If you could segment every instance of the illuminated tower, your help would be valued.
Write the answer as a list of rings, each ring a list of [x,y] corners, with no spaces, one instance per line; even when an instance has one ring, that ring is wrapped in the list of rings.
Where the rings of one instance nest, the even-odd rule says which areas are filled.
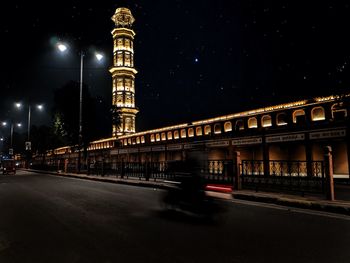
[[[138,72],[134,67],[134,59],[133,42],[135,33],[132,29],[132,25],[135,20],[128,8],[117,8],[115,13],[112,18],[115,23],[115,27],[112,31],[113,39],[113,67],[109,69],[112,76],[113,86],[112,103],[114,114],[114,120],[112,130],[112,136],[116,137],[122,135],[135,133],[135,120],[138,110],[135,106],[135,76]]]

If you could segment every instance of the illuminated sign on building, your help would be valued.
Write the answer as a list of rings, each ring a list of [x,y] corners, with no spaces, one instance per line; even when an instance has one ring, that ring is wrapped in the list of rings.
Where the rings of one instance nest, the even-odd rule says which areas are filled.
[[[241,145],[246,145],[257,144],[261,144],[262,142],[262,138],[260,137],[254,137],[252,138],[244,138],[236,139],[232,140],[232,145],[238,146]]]
[[[286,135],[272,136],[266,137],[266,142],[268,143],[281,142],[296,141],[305,140],[305,135],[300,133],[298,134],[290,134]]]
[[[310,139],[319,139],[328,138],[345,137],[346,135],[346,130],[344,129],[340,129],[342,130],[329,130],[325,131],[315,132],[310,133]]]
[[[206,146],[209,147],[224,147],[229,146],[229,142],[228,140],[226,141],[210,142],[206,143]]]

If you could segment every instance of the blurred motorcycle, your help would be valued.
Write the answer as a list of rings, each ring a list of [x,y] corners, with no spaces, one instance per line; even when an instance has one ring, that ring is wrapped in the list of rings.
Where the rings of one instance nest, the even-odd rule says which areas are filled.
[[[195,216],[205,218],[209,218],[213,219],[217,217],[222,214],[225,210],[222,205],[218,200],[213,197],[207,195],[203,187],[198,180],[198,178],[192,176],[184,179],[179,182],[175,183],[171,186],[168,189],[165,193],[162,200],[165,208],[169,210],[173,210],[189,214]]]

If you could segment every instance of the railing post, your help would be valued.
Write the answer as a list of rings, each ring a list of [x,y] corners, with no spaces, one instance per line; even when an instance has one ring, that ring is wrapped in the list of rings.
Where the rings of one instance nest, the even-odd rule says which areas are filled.
[[[266,142],[266,138],[264,136],[263,141],[263,169],[264,177],[266,177],[270,175],[270,159],[269,150],[269,146]]]
[[[66,157],[64,164],[64,172],[67,173],[67,172],[68,168],[67,170],[68,166],[68,160]]]
[[[308,177],[311,177],[316,175],[313,173],[312,164],[313,158],[312,149],[312,145],[307,136],[306,135],[307,140],[305,145],[306,159],[306,172]]]
[[[328,200],[333,201],[334,201],[334,191],[333,172],[332,152],[332,150],[331,146],[326,146],[324,149],[324,157],[325,165],[326,185],[326,196]]]
[[[121,163],[121,178],[124,178],[125,172],[124,164],[124,160],[122,160]]]
[[[145,177],[146,181],[149,181],[151,169],[151,163],[150,162],[146,162],[146,170]]]
[[[237,151],[233,153],[233,166],[235,179],[234,182],[235,182],[234,189],[237,190],[241,190],[242,188],[241,179],[240,166],[241,162],[240,153],[241,152]]]

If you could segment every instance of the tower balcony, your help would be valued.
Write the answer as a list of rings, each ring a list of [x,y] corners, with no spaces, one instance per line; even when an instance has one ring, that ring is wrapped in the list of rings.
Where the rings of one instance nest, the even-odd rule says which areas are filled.
[[[132,29],[124,28],[114,28],[111,32],[111,33],[113,37],[114,38],[121,36],[126,36],[132,38],[130,39],[134,39],[134,37],[136,34]]]
[[[118,74],[119,73],[123,74],[124,73],[130,73],[137,74],[138,72],[135,68],[122,66],[114,66],[116,67],[111,67],[109,70],[109,71],[112,75],[113,76]]]
[[[134,49],[130,47],[122,46],[115,46],[113,50],[114,53],[118,51],[128,51],[132,53],[134,53]]]

